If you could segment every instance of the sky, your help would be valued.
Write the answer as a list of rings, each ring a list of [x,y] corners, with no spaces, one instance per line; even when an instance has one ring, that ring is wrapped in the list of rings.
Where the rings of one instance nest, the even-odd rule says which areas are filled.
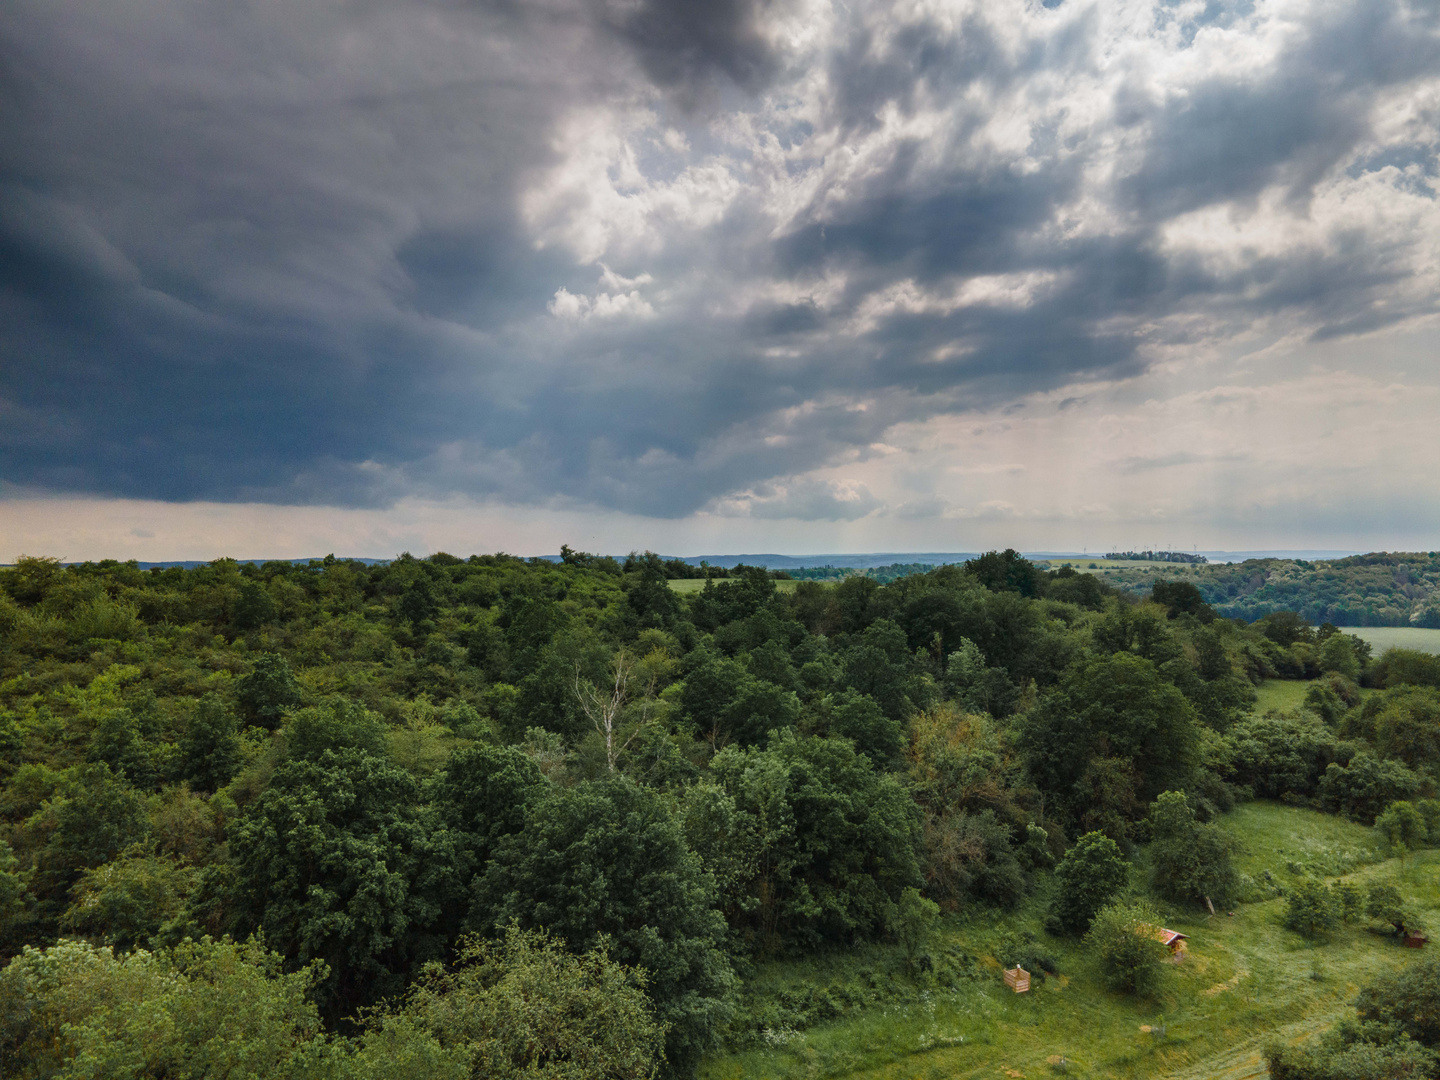
[[[0,17],[0,561],[19,554],[156,559],[554,550],[728,552],[1335,548],[1407,550],[1440,548],[1440,5],[1429,2],[924,0],[224,0],[8,0]]]

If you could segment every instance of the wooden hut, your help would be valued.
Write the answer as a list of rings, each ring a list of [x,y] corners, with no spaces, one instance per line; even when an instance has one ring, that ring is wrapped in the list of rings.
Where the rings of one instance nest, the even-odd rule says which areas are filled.
[[[1031,989],[1031,974],[1017,964],[1016,968],[1004,970],[1004,979],[1006,986],[1011,988],[1016,994],[1027,992]]]
[[[1186,942],[1189,938],[1185,934],[1164,928],[1160,928],[1157,935],[1158,939],[1168,948],[1171,954],[1177,961],[1184,958],[1186,954]]]

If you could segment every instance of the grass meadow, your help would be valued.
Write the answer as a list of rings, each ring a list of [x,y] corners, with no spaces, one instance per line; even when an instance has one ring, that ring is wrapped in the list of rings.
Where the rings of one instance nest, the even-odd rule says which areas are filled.
[[[1371,644],[1377,657],[1390,648],[1404,648],[1434,654],[1440,654],[1440,629],[1412,627],[1346,627],[1344,632],[1356,635]]]
[[[702,591],[706,583],[705,579],[673,579],[668,582],[671,589],[680,594],[686,595],[698,593]],[[775,583],[778,593],[792,593],[799,582],[794,580],[777,580]],[[723,584],[727,579],[716,579],[716,584]],[[834,584],[834,582],[821,582],[822,585]]]
[[[1260,1050],[1268,1038],[1305,1039],[1347,1013],[1359,987],[1385,968],[1413,962],[1421,955],[1362,925],[1345,926],[1323,944],[1313,945],[1282,926],[1284,903],[1277,891],[1306,873],[1361,882],[1394,881],[1425,913],[1431,925],[1440,925],[1440,851],[1426,851],[1400,863],[1380,856],[1372,830],[1338,818],[1278,803],[1248,803],[1221,821],[1241,844],[1237,862],[1252,902],[1237,905],[1233,915],[1161,906],[1167,925],[1190,935],[1190,957],[1169,968],[1164,991],[1153,1000],[1137,1000],[1107,991],[1082,941],[1048,939],[1040,930],[1046,897],[1038,895],[1019,911],[1005,914],[986,910],[946,918],[931,951],[935,956],[964,957],[967,974],[950,986],[905,976],[899,956],[882,948],[760,965],[747,993],[777,1000],[824,993],[844,1001],[856,985],[893,984],[892,995],[806,1029],[765,1029],[750,1049],[710,1059],[701,1070],[704,1080],[749,1080],[839,1077],[869,1080],[1069,1076],[1078,1077],[1249,1080],[1266,1076]],[[1059,960],[1059,974],[1038,982],[1029,994],[1015,995],[1002,982],[1002,960],[1017,931],[1027,930]]]

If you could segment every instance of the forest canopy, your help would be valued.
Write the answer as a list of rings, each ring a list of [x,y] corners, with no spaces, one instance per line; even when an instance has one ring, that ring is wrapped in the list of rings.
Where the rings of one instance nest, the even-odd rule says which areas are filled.
[[[1083,935],[1125,880],[1138,845],[1150,843],[1176,903],[1222,902],[1235,885],[1215,816],[1254,796],[1285,798],[1363,820],[1431,822],[1439,757],[1440,671],[1427,657],[1395,650],[1377,659],[1361,640],[1296,612],[1234,620],[1183,567],[1138,598],[1072,566],[1050,572],[1009,551],[882,582],[859,575],[780,588],[768,570],[739,566],[685,594],[669,585],[681,572],[657,555],[605,558],[567,549],[561,561],[439,554],[374,565],[340,559],[162,568],[24,558],[0,573],[0,775],[0,1048],[13,1076],[47,1076],[64,1061],[185,1060],[223,1010],[243,1008],[253,1029],[235,1050],[276,1076],[319,1066],[369,1076],[385,1060],[410,1062],[418,1075],[465,1075],[483,1060],[500,1077],[515,1063],[506,1025],[531,1024],[558,1039],[544,1075],[689,1076],[705,1052],[746,1037],[739,996],[756,960],[893,938],[917,964],[928,910],[1010,909],[1043,884],[1056,892],[1052,931]],[[98,1016],[150,1000],[175,1041],[105,1043]],[[590,993],[615,1021],[607,1041],[544,1020]],[[1304,708],[1256,714],[1255,685],[1276,676],[1308,680]],[[528,993],[543,1013],[514,1013]]]

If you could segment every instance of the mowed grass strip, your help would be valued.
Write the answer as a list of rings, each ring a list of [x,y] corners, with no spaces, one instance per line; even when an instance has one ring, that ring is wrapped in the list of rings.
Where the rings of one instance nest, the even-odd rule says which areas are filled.
[[[1107,991],[1083,942],[1040,938],[1059,959],[1062,976],[1039,982],[1029,994],[1017,995],[1004,988],[996,944],[1019,928],[1038,932],[1045,899],[1039,895],[1018,913],[981,912],[947,921],[938,947],[958,947],[981,959],[985,973],[953,990],[937,988],[904,1005],[876,1007],[803,1032],[777,1032],[767,1047],[710,1059],[700,1071],[704,1079],[850,1077],[862,1080],[920,1080],[962,1077],[1042,1077],[1060,1074],[1060,1057],[1069,1077],[1250,1079],[1264,1076],[1261,1048],[1271,1036],[1300,1040],[1348,1014],[1359,987],[1386,969],[1415,962],[1422,955],[1360,925],[1343,927],[1327,942],[1313,945],[1283,926],[1285,902],[1277,897],[1236,907],[1234,916],[1161,907],[1167,925],[1190,936],[1190,956],[1169,969],[1169,985],[1156,1000],[1137,1000]],[[1238,867],[1252,879],[1287,884],[1304,872],[1344,866],[1359,884],[1393,880],[1436,926],[1440,850],[1411,857],[1402,876],[1398,860],[1379,858],[1373,830],[1334,817],[1277,803],[1253,803],[1225,817],[1221,824],[1243,844]],[[837,959],[762,965],[756,977],[799,985],[828,981]]]

